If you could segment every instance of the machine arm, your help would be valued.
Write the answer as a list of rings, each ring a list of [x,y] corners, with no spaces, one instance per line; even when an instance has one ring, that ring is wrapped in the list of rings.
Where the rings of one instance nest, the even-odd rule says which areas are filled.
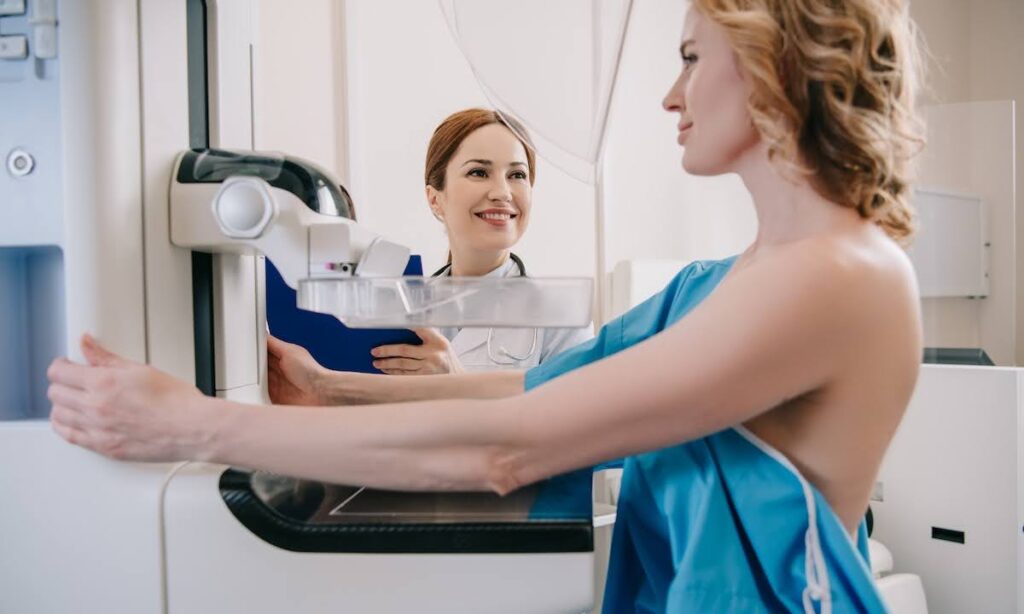
[[[270,258],[288,284],[294,288],[301,279],[349,277],[400,277],[411,253],[408,248],[388,241],[358,225],[354,220],[352,203],[348,194],[324,172],[309,162],[286,156],[203,149],[186,151],[178,157],[171,183],[171,242],[176,246],[210,252],[261,253]]]

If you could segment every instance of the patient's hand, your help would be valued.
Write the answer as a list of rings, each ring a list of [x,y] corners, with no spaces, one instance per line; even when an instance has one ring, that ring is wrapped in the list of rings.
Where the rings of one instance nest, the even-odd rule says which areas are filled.
[[[423,341],[422,345],[399,344],[378,346],[370,352],[374,357],[373,366],[388,375],[415,375],[460,373],[464,372],[462,365],[448,340],[434,329],[425,328],[412,330]]]
[[[151,367],[127,360],[107,350],[90,336],[83,336],[81,348],[87,364],[78,364],[63,358],[54,359],[47,372],[50,383],[48,396],[52,404],[51,422],[55,431],[69,442],[117,459],[149,461],[172,461],[193,458],[209,438],[208,422],[216,417],[206,403],[207,399],[196,387]]]
[[[276,404],[299,405],[308,405],[312,406],[324,404],[320,390],[320,384],[327,370],[318,363],[304,347],[289,343],[268,335],[267,347],[268,369],[268,384],[270,399]]]

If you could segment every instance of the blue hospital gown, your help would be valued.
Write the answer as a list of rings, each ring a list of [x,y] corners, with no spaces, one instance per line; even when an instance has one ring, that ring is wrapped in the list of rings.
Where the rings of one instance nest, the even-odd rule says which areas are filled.
[[[885,612],[885,607],[875,587],[868,567],[866,534],[862,522],[855,544],[823,497],[783,455],[739,425],[697,440],[625,459],[604,602],[604,612]],[[684,268],[663,291],[605,326],[596,338],[563,353],[526,373],[526,390],[640,342],[670,326],[694,308],[719,284],[736,258],[717,261],[698,261]]]

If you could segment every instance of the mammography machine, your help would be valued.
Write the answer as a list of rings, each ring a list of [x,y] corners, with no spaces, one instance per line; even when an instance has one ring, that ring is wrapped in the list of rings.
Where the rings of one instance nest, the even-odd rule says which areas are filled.
[[[88,331],[115,351],[195,383],[203,392],[246,402],[265,402],[264,256],[272,260],[305,308],[333,314],[353,326],[453,325],[568,326],[589,321],[589,284],[574,280],[439,281],[397,278],[409,252],[352,220],[345,193],[321,169],[286,154],[254,152],[253,35],[257,12],[253,0],[0,0],[0,494],[0,612],[315,612],[320,611],[581,612],[590,608],[594,592],[595,544],[608,540],[593,528],[589,476],[570,475],[500,498],[484,493],[391,493],[198,463],[174,465],[117,463],[65,443],[50,431],[45,369],[55,356],[78,358],[77,339]],[[910,406],[879,473],[874,499],[875,537],[891,550],[895,570],[919,576],[930,612],[1024,612],[1024,381],[1012,358],[1015,267],[1012,172],[999,165],[1012,158],[1012,104],[989,102],[932,109],[932,150],[960,155],[930,166],[935,189],[918,195],[924,230],[916,257],[925,297],[926,326],[949,329],[938,348],[985,348],[1000,366],[925,365]],[[458,44],[494,107],[531,110],[537,75],[560,87],[566,74],[586,74],[586,86],[572,108],[593,108],[595,114],[523,120],[554,164],[584,181],[601,183],[598,160],[630,3],[594,2],[590,25],[608,36],[586,41],[603,60],[581,69],[554,61],[541,72],[529,63],[511,64],[496,50],[518,40],[555,40],[559,24],[536,19],[533,10],[506,17],[498,34],[480,26],[494,21],[481,0],[440,0]],[[685,263],[658,263],[604,277],[603,243],[598,241],[597,277],[623,309],[637,303]],[[549,29],[528,38],[508,26],[521,21]],[[601,186],[597,188],[596,224],[604,225]],[[965,186],[945,185],[958,173],[972,176]],[[999,151],[997,160],[976,153]]]
[[[584,325],[590,321],[590,281],[565,279],[472,284],[456,279],[435,284],[399,277],[410,252],[354,223],[343,191],[315,166],[280,154],[252,154],[251,60],[252,3],[246,1],[0,0],[0,142],[5,167],[0,176],[0,344],[0,493],[0,612],[209,612],[354,611],[577,612],[589,609],[593,596],[593,541],[589,475],[556,479],[502,498],[488,493],[417,494],[381,492],[202,464],[119,464],[66,444],[49,430],[45,368],[56,355],[76,356],[79,336],[89,331],[117,352],[195,382],[204,392],[250,402],[265,401],[265,328],[262,256],[267,255],[299,293],[300,306],[334,314],[350,325],[383,326],[472,324],[551,326]]]

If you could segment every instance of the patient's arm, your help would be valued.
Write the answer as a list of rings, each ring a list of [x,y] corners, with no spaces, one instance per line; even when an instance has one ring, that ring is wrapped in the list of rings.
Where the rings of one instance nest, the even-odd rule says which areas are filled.
[[[751,420],[804,395],[826,400],[810,407],[803,420],[791,421],[792,439],[779,448],[806,463],[817,486],[834,479],[844,498],[864,485],[848,477],[875,468],[912,391],[920,355],[920,331],[911,269],[902,254],[867,264],[832,253],[828,244],[818,249],[793,248],[789,253],[767,257],[735,272],[693,312],[662,333],[606,359],[568,373],[524,395],[494,400],[458,400],[343,408],[329,412],[275,408],[257,412],[235,403],[223,408],[215,440],[191,448],[193,456],[329,481],[398,489],[488,489],[504,493],[540,479],[596,463],[689,441]],[[813,443],[813,454],[802,454]]]
[[[433,375],[420,375],[412,377],[395,377],[383,375],[332,371],[323,367],[302,347],[268,336],[268,370],[269,390],[272,401],[278,404],[295,405],[340,405],[369,404],[451,398],[499,398],[522,393],[524,386],[524,372],[520,370],[506,370],[482,373]]]
[[[878,463],[881,451],[911,394],[920,356],[920,331],[911,270],[904,255],[867,258],[828,243],[788,248],[738,270],[696,309],[666,331],[618,354],[558,378],[526,394],[499,399],[430,401],[322,411],[312,408],[255,407],[208,398],[152,368],[133,364],[94,348],[83,348],[92,368],[59,361],[50,369],[54,427],[68,440],[118,458],[142,460],[208,460],[332,482],[393,489],[492,490],[502,493],[565,471],[698,438],[750,420],[807,393],[823,391],[829,402],[811,409],[832,421],[823,433],[820,426],[793,430],[798,438],[824,444],[826,450],[854,450],[853,455],[824,454],[816,479],[825,479],[854,465]],[[868,411],[874,414],[849,424],[842,417]]]

